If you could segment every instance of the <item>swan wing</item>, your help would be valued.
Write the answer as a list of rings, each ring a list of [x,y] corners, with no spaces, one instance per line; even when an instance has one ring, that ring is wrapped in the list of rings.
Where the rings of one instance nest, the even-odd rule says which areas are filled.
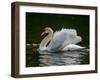
[[[63,50],[63,51],[70,50],[80,50],[86,48],[75,44],[70,44],[66,46]]]
[[[77,36],[77,32],[76,29],[66,29],[62,28],[62,30],[60,31],[65,32],[68,34],[72,35]]]
[[[50,43],[49,42],[48,49],[51,51],[57,51],[61,46],[66,39],[67,37],[66,38],[67,34],[68,33],[60,31],[56,31],[53,36],[53,38]]]
[[[77,33],[75,29],[63,29],[60,31],[56,31],[54,34],[53,38],[50,43],[49,42],[48,49],[51,51],[56,51],[60,50],[67,45],[70,44],[79,42],[81,40],[77,40]]]
[[[81,36],[78,36],[77,33],[78,32],[74,29],[62,29],[62,32],[64,32],[68,35],[65,37],[67,37],[63,44],[63,46],[65,46],[71,44],[76,44],[82,41],[82,40]]]

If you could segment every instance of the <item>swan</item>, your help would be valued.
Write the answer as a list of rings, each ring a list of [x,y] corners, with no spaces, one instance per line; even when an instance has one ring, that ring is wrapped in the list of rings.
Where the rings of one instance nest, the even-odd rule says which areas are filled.
[[[39,46],[39,50],[44,51],[54,52],[59,51],[75,50],[82,49],[86,47],[80,47],[82,46],[76,45],[76,44],[82,41],[82,38],[81,37],[77,35],[77,31],[74,29],[68,29],[62,28],[61,30],[54,32],[53,31],[50,27],[46,27],[44,30],[44,31],[41,35],[47,34],[45,38],[42,40]]]

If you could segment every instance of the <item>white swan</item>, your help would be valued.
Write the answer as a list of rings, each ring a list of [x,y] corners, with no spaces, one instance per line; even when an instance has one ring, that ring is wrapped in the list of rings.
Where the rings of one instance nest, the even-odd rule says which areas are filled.
[[[53,32],[53,31],[50,27],[46,27],[48,28],[45,28],[45,31],[40,35],[48,34],[41,42],[39,48],[39,50],[44,51],[54,52],[59,51],[73,50],[82,49],[86,47],[82,47],[78,45],[75,44],[78,43],[83,40],[81,38],[80,36],[77,36],[77,33],[75,29],[63,29],[60,31]]]

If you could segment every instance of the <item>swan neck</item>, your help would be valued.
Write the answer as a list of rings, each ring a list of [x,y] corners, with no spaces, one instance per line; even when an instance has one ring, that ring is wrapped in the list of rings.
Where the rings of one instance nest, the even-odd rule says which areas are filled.
[[[48,35],[41,41],[39,48],[40,50],[44,50],[45,49],[46,50],[47,49],[47,45],[51,40],[53,37],[53,31],[54,30],[50,31]]]

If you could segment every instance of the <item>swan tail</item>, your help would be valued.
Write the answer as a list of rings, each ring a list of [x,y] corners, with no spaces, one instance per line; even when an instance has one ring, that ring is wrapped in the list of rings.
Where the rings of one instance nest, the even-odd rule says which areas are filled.
[[[86,48],[87,47],[83,47],[75,44],[70,44],[66,46],[63,50],[72,50],[70,51],[75,50],[81,50]]]

